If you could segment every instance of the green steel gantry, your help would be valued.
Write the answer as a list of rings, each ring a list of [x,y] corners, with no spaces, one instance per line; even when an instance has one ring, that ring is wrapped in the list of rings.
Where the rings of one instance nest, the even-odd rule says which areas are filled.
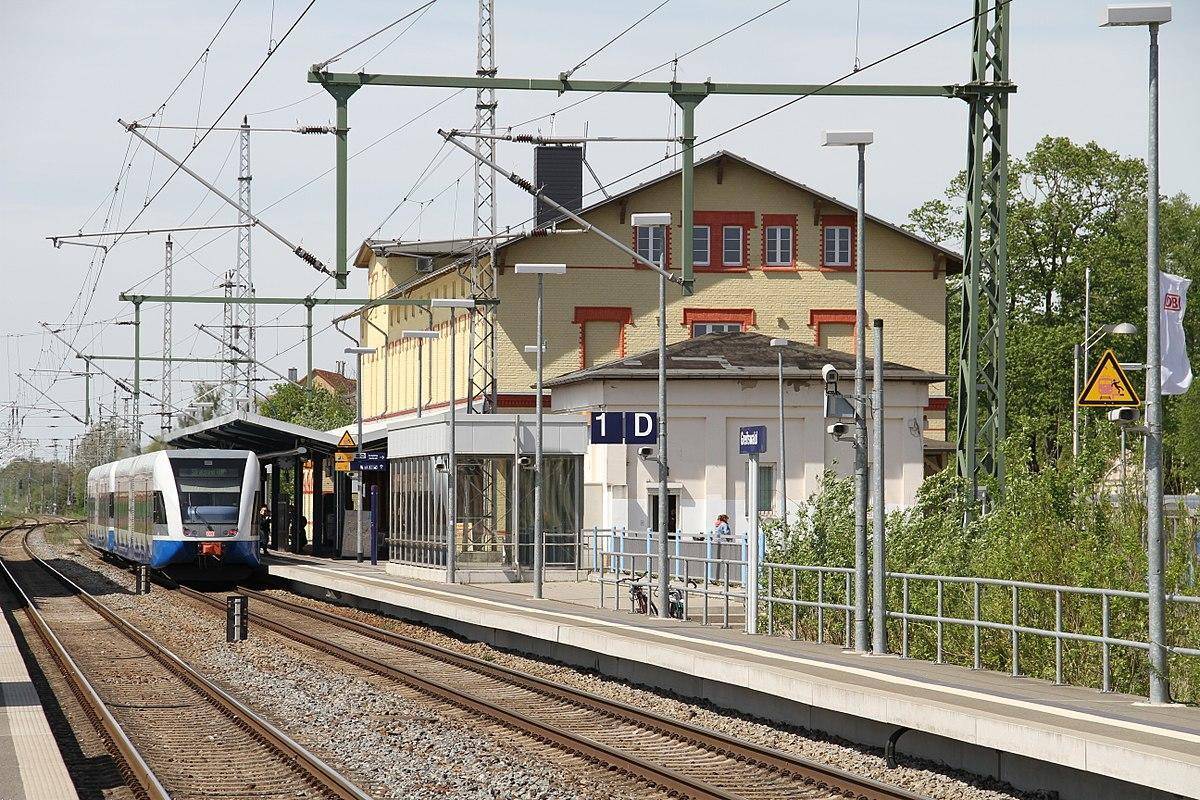
[[[685,292],[691,293],[694,282],[692,263],[693,186],[696,106],[711,95],[793,96],[939,97],[964,99],[969,105],[966,230],[963,278],[963,315],[960,335],[957,462],[959,475],[967,481],[972,504],[981,480],[990,478],[1002,491],[1003,467],[1001,448],[1004,435],[1004,295],[1006,283],[1007,97],[1015,90],[1008,73],[1010,0],[974,0],[971,80],[964,84],[925,85],[787,84],[628,81],[516,78],[487,75],[445,76],[328,72],[314,65],[306,79],[324,87],[336,104],[336,274],[339,288],[346,284],[348,100],[358,89],[368,86],[458,88],[531,91],[656,94],[669,96],[682,110],[681,163],[681,265]]]

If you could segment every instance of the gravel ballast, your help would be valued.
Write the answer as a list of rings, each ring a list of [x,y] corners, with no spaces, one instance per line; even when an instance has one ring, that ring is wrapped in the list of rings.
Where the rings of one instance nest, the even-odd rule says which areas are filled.
[[[53,545],[36,530],[29,538],[35,552],[123,616],[162,642],[376,797],[385,798],[534,798],[554,800],[661,797],[632,781],[595,768],[584,761],[397,684],[265,632],[256,631],[249,640],[235,644],[225,642],[225,618],[156,586],[149,595],[131,595],[132,574],[86,553],[80,545]]]

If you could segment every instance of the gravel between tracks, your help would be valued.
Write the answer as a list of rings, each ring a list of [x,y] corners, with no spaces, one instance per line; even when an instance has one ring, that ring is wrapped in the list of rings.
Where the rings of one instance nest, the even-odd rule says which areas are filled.
[[[719,732],[908,789],[938,800],[1040,800],[1042,793],[1021,792],[1005,784],[918,759],[901,756],[897,769],[888,769],[879,749],[860,746],[817,732],[801,728],[768,724],[700,702],[646,689],[586,671],[463,640],[437,630],[362,611],[336,606],[281,590],[269,591],[291,601],[336,613],[571,687],[578,688]],[[595,786],[592,793],[562,786],[557,779],[548,784],[565,793],[522,793],[499,789],[497,794],[460,793],[457,787],[445,793],[428,796],[479,797],[620,797]],[[87,571],[100,571],[128,586],[130,575],[73,548],[48,545]],[[377,768],[376,748],[361,740],[347,743],[340,754],[353,775],[359,759],[366,762],[367,771]],[[315,680],[329,683],[334,677],[322,671],[314,677],[296,677],[295,693],[302,693]],[[225,643],[212,649],[218,662],[222,658],[239,663]],[[305,669],[296,663],[279,665],[285,673],[295,674]],[[243,664],[247,658],[245,643],[238,654]],[[415,740],[427,746],[428,737]],[[293,719],[289,712],[281,717]]]
[[[225,643],[224,618],[156,587],[149,595],[135,596],[127,591],[133,580],[130,573],[97,560],[78,545],[48,544],[39,530],[29,536],[34,551],[135,624],[153,636],[292,735],[371,794],[383,798],[536,798],[548,800],[601,800],[654,796],[632,782],[605,774],[556,749],[537,744],[458,709],[428,699],[414,691],[264,632],[236,645]]]

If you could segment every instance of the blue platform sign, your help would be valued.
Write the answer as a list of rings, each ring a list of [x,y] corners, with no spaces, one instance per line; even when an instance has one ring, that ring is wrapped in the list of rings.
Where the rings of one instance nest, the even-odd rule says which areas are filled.
[[[637,445],[656,444],[658,435],[658,421],[657,412],[626,412],[624,422],[624,440],[626,444]]]
[[[624,416],[622,412],[591,412],[590,433],[590,444],[619,444],[624,442]]]
[[[358,455],[350,461],[350,469],[364,472],[381,472],[387,470],[387,454],[384,452],[365,452]]]
[[[760,454],[766,452],[767,446],[766,426],[746,426],[739,429],[739,453],[744,454]]]
[[[658,431],[657,412],[591,412],[590,444],[629,444],[634,445],[653,444],[657,441]]]

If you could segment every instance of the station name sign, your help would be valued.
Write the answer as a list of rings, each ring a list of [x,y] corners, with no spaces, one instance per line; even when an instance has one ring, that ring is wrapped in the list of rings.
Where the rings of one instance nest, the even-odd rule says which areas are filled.
[[[748,426],[739,428],[739,454],[760,454],[766,452],[767,446],[767,435],[765,426]]]
[[[658,418],[656,412],[591,412],[590,444],[621,444],[640,445],[655,444],[658,436]]]

